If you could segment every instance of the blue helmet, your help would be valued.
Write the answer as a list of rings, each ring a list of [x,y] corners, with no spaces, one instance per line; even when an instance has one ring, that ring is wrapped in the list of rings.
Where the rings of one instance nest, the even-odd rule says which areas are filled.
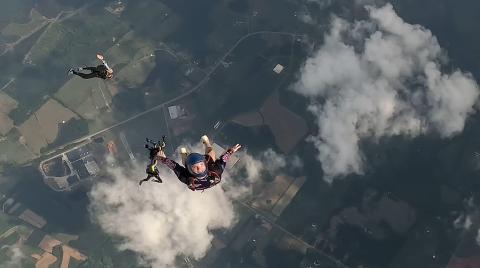
[[[196,177],[205,177],[207,174],[207,170],[206,168],[204,172],[198,174],[194,172],[193,173],[192,167],[193,165],[198,163],[203,162],[206,164],[205,161],[205,156],[201,154],[197,153],[190,153],[187,157],[185,161],[185,164],[189,172]]]

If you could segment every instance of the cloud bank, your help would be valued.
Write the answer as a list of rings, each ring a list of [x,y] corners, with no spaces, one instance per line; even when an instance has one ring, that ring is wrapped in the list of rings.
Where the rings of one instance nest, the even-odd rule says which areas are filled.
[[[371,138],[377,139],[384,136],[407,135],[412,137],[432,131],[443,137],[451,137],[462,131],[467,117],[474,112],[474,106],[479,94],[479,87],[470,74],[457,70],[449,73],[443,72],[442,65],[446,58],[437,40],[429,30],[419,25],[412,25],[405,22],[397,15],[392,6],[388,4],[380,8],[368,7],[369,19],[352,23],[336,17],[332,19],[330,31],[325,36],[324,43],[304,64],[293,90],[312,99],[308,110],[316,115],[317,133],[309,138],[318,150],[317,158],[322,164],[326,180],[330,182],[335,178],[352,173],[362,174],[364,169],[364,158],[358,145],[362,139]]]
[[[90,193],[91,205],[90,210],[92,218],[108,233],[121,237],[123,241],[118,246],[120,250],[131,250],[138,253],[140,263],[150,265],[155,268],[166,268],[175,267],[176,257],[187,256],[200,260],[209,250],[213,236],[210,230],[231,228],[236,223],[236,216],[233,206],[233,201],[246,195],[251,191],[251,185],[258,179],[262,171],[273,172],[285,164],[285,160],[271,149],[261,155],[272,160],[268,166],[243,151],[237,152],[241,159],[233,170],[226,170],[220,187],[215,187],[202,192],[192,192],[176,178],[172,171],[160,165],[159,170],[164,183],[160,184],[148,182],[139,187],[138,182],[144,174],[144,166],[137,163],[131,168],[120,167],[108,169],[113,181],[100,182],[95,185]],[[197,151],[202,146],[196,145],[190,147]]]

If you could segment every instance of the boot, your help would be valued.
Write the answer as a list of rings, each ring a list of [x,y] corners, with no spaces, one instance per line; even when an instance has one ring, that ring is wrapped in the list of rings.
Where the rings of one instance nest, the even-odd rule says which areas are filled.
[[[211,145],[209,139],[207,135],[203,135],[201,138],[202,143],[207,147],[211,147]]]
[[[186,148],[185,147],[181,147],[180,150],[180,154],[182,161],[182,162],[185,167],[185,162],[188,155],[188,152]]]

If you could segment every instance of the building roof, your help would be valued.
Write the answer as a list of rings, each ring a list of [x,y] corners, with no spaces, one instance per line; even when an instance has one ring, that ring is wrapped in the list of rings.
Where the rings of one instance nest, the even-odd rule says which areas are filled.
[[[181,113],[181,108],[178,106],[171,106],[169,107],[168,108],[169,114],[171,119],[175,119],[179,117]]]
[[[62,190],[68,188],[68,182],[66,177],[54,177],[53,180],[54,180],[56,185],[57,185],[57,188]]]
[[[282,72],[284,68],[285,67],[280,64],[278,64],[274,67],[273,71],[278,74]]]
[[[40,229],[48,222],[45,219],[34,212],[28,209],[27,209],[18,217],[21,219],[26,222],[27,222],[36,227]]]
[[[97,174],[99,171],[100,170],[98,165],[97,164],[94,160],[93,158],[88,158],[85,162],[85,166],[89,174],[93,176]]]

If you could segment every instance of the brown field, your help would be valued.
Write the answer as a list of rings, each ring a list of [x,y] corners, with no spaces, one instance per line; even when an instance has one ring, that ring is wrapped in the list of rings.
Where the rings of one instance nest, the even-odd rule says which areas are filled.
[[[55,263],[57,261],[57,257],[47,252],[46,251],[36,263],[35,266],[37,268],[47,268],[51,265]],[[38,257],[37,255],[36,257]]]
[[[3,136],[4,136],[10,132],[10,131],[13,127],[14,126],[13,121],[8,115],[4,113],[0,113],[0,135]]]
[[[51,99],[41,107],[35,114],[42,131],[48,143],[52,143],[57,137],[59,128],[59,124],[63,121],[67,121],[73,118],[78,118],[73,112],[62,105],[55,100]]]
[[[277,216],[280,216],[283,211],[290,203],[300,189],[303,185],[305,183],[306,179],[305,177],[301,177],[294,180],[287,190],[278,201],[275,205],[272,210],[272,213]]]
[[[45,235],[38,246],[45,251],[51,253],[53,253],[53,248],[61,244],[62,242],[59,241],[48,235]]]
[[[35,115],[32,115],[28,120],[18,127],[18,129],[21,134],[22,135],[26,145],[31,151],[32,153],[36,154],[40,154],[40,149],[48,145],[47,141],[42,132],[37,130],[41,129]]]
[[[40,229],[47,223],[45,219],[32,211],[28,209],[26,209],[18,218],[22,219],[23,220]]]
[[[282,106],[279,101],[278,92],[275,92],[267,99],[260,111],[264,117],[265,123],[269,126],[273,133],[276,144],[284,153],[289,153],[296,145],[299,141],[305,137],[308,131],[307,125],[304,119]]]
[[[76,77],[74,77],[64,84],[60,90],[55,93],[55,97],[59,100],[71,110],[83,117],[87,119],[95,119],[99,115],[99,111],[96,109],[94,101],[92,99],[92,93],[97,89],[99,85],[99,81],[96,79],[92,79],[86,80]]]
[[[0,113],[4,113],[7,114],[18,106],[18,102],[14,99],[12,98],[8,95],[2,92],[0,92]]]
[[[69,266],[70,258],[73,258],[79,261],[85,261],[87,258],[88,257],[84,255],[77,251],[77,250],[65,245],[63,245],[62,248],[63,254],[62,259],[61,268],[68,268]]]
[[[246,113],[238,115],[232,119],[233,122],[246,127],[250,127],[259,126],[264,124],[262,115],[258,112],[248,112],[250,113]]]
[[[252,206],[261,209],[265,211],[270,212],[273,207],[287,190],[293,181],[292,177],[281,175],[275,177],[274,181],[267,183],[263,183],[262,187],[257,187],[262,189],[261,193],[256,196],[254,201],[252,202]]]
[[[43,257],[41,255],[34,253],[36,254],[31,254],[31,257],[37,260],[39,260]]]
[[[247,127],[252,127],[262,125],[268,125],[274,136],[275,142],[280,149],[285,153],[289,153],[296,146],[299,141],[305,137],[308,131],[308,127],[304,119],[289,110],[280,104],[277,90],[265,101],[259,112],[251,112],[238,115],[231,120],[234,123]]]
[[[53,238],[60,241],[64,244],[68,244],[71,241],[78,240],[79,236],[78,235],[74,235],[63,233],[57,233],[52,235]]]
[[[66,108],[56,101],[51,99],[44,104],[41,108],[31,115],[29,119],[17,128],[25,141],[26,146],[34,153],[39,154],[41,149],[54,141],[57,137],[59,129],[59,124],[72,118],[79,118],[72,111]]]

